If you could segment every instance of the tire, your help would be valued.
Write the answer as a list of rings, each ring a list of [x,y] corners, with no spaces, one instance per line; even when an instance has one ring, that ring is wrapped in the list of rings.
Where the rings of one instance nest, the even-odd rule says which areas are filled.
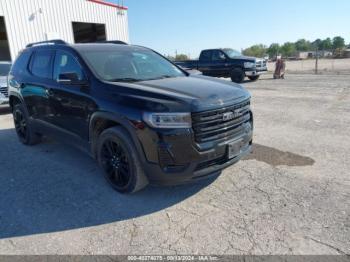
[[[34,145],[40,143],[41,139],[40,135],[34,132],[33,127],[32,127],[28,117],[27,111],[25,109],[23,104],[16,104],[13,108],[13,116],[15,128],[18,137],[21,143],[25,145]]]
[[[243,82],[244,78],[245,78],[245,74],[243,70],[239,68],[236,68],[232,70],[231,74],[231,78],[232,82],[239,83]]]
[[[248,76],[248,78],[252,81],[257,81],[258,80],[260,76],[258,75],[256,76]]]
[[[106,179],[115,190],[123,194],[131,194],[141,190],[147,186],[149,182],[144,172],[134,145],[128,133],[122,127],[112,127],[102,132],[98,139],[97,154],[98,163],[104,171],[104,175]]]

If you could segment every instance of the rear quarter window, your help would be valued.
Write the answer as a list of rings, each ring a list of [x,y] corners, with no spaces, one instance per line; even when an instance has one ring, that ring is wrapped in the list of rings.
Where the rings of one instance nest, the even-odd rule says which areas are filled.
[[[27,69],[30,57],[31,56],[31,52],[22,52],[15,61],[11,69],[10,75],[11,74],[17,76],[25,73],[26,69]]]
[[[212,51],[210,50],[206,50],[208,51],[202,51],[202,52],[200,56],[200,60],[203,61],[211,61],[212,53]]]

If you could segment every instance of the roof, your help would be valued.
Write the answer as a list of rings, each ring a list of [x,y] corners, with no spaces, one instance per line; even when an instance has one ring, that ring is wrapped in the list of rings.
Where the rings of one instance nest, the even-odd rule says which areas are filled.
[[[79,51],[105,51],[124,50],[128,50],[132,49],[137,50],[141,50],[148,49],[142,47],[129,45],[117,44],[112,44],[108,43],[104,44],[92,43],[87,43],[85,44],[76,44],[68,45],[71,47]]]
[[[65,43],[65,44],[60,43],[61,40],[54,40],[52,44],[48,40],[46,45],[42,42],[38,44],[29,44],[25,50],[45,50],[49,49],[62,50],[73,49],[79,52],[85,52],[98,51],[96,52],[105,51],[113,51],[120,50],[118,51],[129,50],[149,50],[148,48],[140,46],[136,46],[123,44],[105,43],[89,43],[69,44]]]
[[[99,48],[95,48],[98,46],[102,46],[104,48],[114,46],[131,46],[126,43],[122,41],[119,40],[103,41],[92,43],[82,43],[70,44],[60,39],[56,39],[54,40],[50,40],[33,43],[28,44],[25,48],[31,48],[36,49],[41,47],[43,48],[47,48],[47,47],[51,48],[52,46],[59,47],[75,47],[81,49],[90,49],[93,47],[94,50]]]
[[[87,1],[99,4],[108,6],[116,8],[123,10],[128,10],[128,8],[124,6],[117,5],[112,3],[101,0],[87,0]]]

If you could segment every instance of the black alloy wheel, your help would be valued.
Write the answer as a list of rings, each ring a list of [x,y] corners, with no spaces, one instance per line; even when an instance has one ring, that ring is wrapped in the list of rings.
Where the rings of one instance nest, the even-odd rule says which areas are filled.
[[[126,151],[120,143],[111,139],[109,139],[103,142],[101,160],[103,168],[107,175],[107,179],[108,179],[110,183],[116,187],[122,189],[127,187],[131,181],[131,168],[129,162],[129,158]]]
[[[20,109],[15,109],[15,110],[13,113],[15,127],[18,137],[22,140],[26,140],[27,136],[27,122],[25,117],[23,113]]]
[[[120,193],[125,194],[135,193],[146,187],[149,182],[144,170],[144,166],[141,164],[139,156],[131,137],[124,128],[116,126],[105,130],[100,134],[97,143],[97,160],[104,171],[104,175],[106,179],[113,188]]]
[[[15,104],[13,108],[13,116],[15,128],[18,137],[21,143],[25,145],[34,145],[40,142],[41,140],[41,135],[35,132],[32,127],[30,122],[29,121],[26,113],[25,108],[22,104]]]

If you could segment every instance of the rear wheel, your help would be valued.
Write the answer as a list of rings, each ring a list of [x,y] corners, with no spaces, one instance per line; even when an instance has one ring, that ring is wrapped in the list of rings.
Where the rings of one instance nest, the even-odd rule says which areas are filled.
[[[239,68],[235,68],[237,69],[233,69],[231,73],[231,78],[232,82],[239,83],[243,82],[244,78],[245,78],[245,74],[243,70]]]
[[[257,81],[258,80],[260,76],[258,75],[254,76],[248,76],[248,78],[252,81]]]
[[[40,142],[41,139],[40,135],[35,133],[32,127],[25,110],[23,105],[22,104],[18,104],[14,106],[13,111],[13,116],[15,128],[18,137],[21,142],[26,145],[34,145]]]
[[[98,162],[104,171],[105,177],[114,189],[120,193],[134,193],[146,187],[148,183],[148,179],[144,173],[135,148],[129,136],[124,129],[118,127],[114,127],[106,130],[100,135],[98,143]]]

